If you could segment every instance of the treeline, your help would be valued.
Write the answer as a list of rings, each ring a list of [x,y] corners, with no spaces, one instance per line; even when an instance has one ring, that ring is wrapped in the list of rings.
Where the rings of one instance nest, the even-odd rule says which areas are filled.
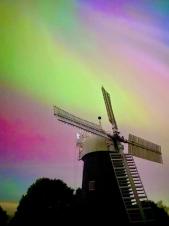
[[[45,225],[47,226],[72,224],[77,225],[96,225],[100,223],[100,219],[102,219],[104,225],[118,225],[118,222],[113,222],[113,211],[111,216],[107,216],[106,212],[104,211],[105,207],[103,205],[99,215],[95,211],[97,208],[89,206],[89,205],[83,197],[82,190],[78,189],[75,191],[71,188],[66,185],[63,181],[55,179],[43,178],[39,179],[29,187],[27,193],[23,195],[20,201],[16,211],[13,217],[9,218],[5,211],[0,207],[0,226],[26,226]],[[165,206],[160,202],[158,205],[153,202],[149,201],[154,213],[156,220],[155,225],[164,226],[169,226],[169,217],[167,213],[163,207]],[[107,222],[111,219],[110,223]]]

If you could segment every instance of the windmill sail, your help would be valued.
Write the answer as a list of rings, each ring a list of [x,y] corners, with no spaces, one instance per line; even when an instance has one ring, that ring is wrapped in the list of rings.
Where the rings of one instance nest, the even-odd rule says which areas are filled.
[[[129,134],[128,145],[128,153],[141,158],[155,162],[162,163],[161,146],[158,145],[146,140],[139,137],[135,136],[131,134]]]
[[[69,113],[58,107],[54,106],[54,115],[57,116],[58,120],[64,123],[69,124],[73,126],[77,127],[88,132],[95,134],[99,136],[105,137],[107,138],[106,132],[101,128],[101,126],[96,124],[80,118],[73,115]]]
[[[108,92],[103,88],[105,87],[102,87],[102,91],[103,95],[106,108],[108,117],[110,122],[113,126],[113,130],[118,130],[117,124],[115,118],[112,108],[110,96]]]

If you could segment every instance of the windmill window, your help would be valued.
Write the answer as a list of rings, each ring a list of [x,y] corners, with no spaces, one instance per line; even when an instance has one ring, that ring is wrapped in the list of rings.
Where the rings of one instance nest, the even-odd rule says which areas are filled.
[[[95,186],[96,188],[95,184],[95,181],[89,181],[89,191],[95,191],[96,190]]]

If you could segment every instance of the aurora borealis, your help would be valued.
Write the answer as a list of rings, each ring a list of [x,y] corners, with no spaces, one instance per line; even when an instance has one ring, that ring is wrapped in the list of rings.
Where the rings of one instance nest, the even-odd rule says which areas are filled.
[[[162,149],[164,164],[162,165],[138,159],[136,161],[146,191],[149,198],[156,201],[162,200],[169,205],[169,155],[168,151],[169,143],[168,135],[169,131],[169,25],[169,2],[164,0],[111,0],[48,0],[30,1],[22,0],[1,0],[0,5],[0,120],[0,203],[17,203],[29,186],[38,178],[43,176],[63,179],[69,186],[76,187],[81,185],[82,163],[78,161],[78,151],[76,147],[76,135],[77,129],[61,124],[53,117],[52,106],[57,105],[74,114],[90,121],[97,122],[97,116],[101,114],[103,127],[110,130],[101,92],[102,84],[110,94],[114,111],[121,133],[126,136],[129,132],[161,145]]]

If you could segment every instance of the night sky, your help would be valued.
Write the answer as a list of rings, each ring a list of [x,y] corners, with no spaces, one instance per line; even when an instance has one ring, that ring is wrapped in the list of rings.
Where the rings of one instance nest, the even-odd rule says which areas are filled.
[[[161,145],[164,165],[135,158],[148,198],[155,201],[163,200],[165,204],[169,205],[169,104],[169,1],[163,0],[51,0],[28,1],[24,0],[0,0],[0,6],[0,153],[0,204],[8,209],[13,208],[27,189],[37,178],[42,177],[58,178],[63,180],[70,186],[74,188],[81,186],[82,162],[78,160],[78,150],[76,146],[76,134],[79,130],[63,124],[57,121],[53,114],[53,105],[56,105],[82,118],[98,123],[97,116],[101,115],[104,129],[111,130],[107,117],[101,90],[102,84],[110,94],[117,123],[121,132],[126,137],[131,133]]]

